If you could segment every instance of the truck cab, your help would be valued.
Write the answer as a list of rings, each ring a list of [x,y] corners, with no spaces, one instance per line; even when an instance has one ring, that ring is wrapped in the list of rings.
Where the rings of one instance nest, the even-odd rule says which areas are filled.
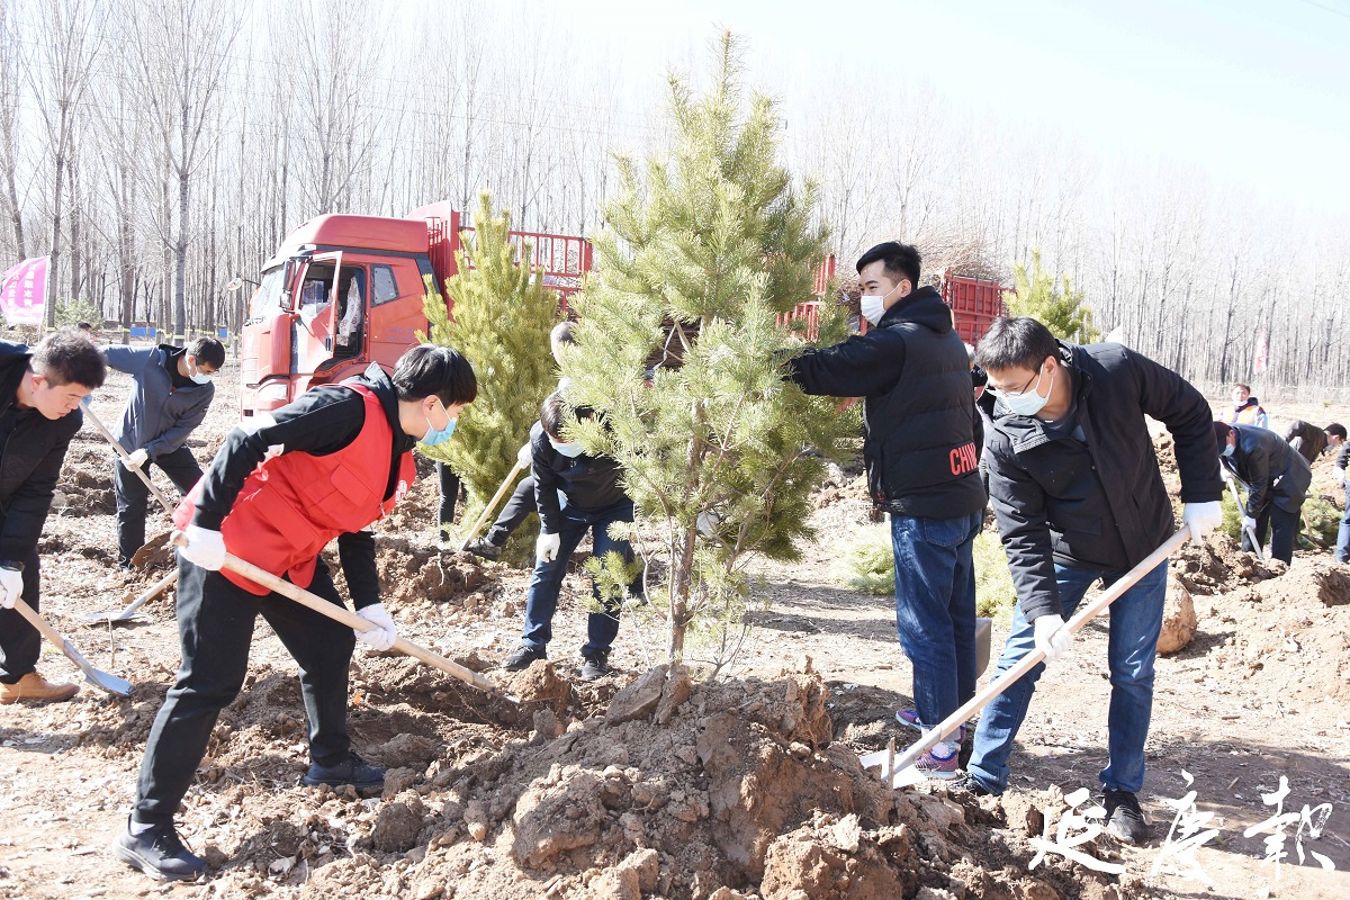
[[[444,295],[444,280],[455,272],[455,254],[464,233],[459,212],[437,203],[400,218],[328,214],[309,221],[289,235],[275,256],[265,265],[241,333],[241,406],[244,417],[283,406],[312,386],[339,381],[364,371],[373,361],[391,371],[398,357],[417,342],[417,333],[428,329],[424,303],[429,278],[451,309],[454,299]],[[578,288],[591,263],[591,245],[580,237],[527,232],[510,233],[522,257],[528,247],[532,257],[525,259],[563,299]]]

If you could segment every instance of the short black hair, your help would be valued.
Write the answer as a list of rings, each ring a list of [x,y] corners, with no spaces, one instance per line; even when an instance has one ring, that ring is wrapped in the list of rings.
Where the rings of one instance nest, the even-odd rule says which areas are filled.
[[[864,253],[859,259],[855,267],[857,272],[861,274],[863,268],[879,260],[884,262],[884,268],[897,282],[902,278],[908,279],[912,287],[917,289],[921,270],[921,255],[915,246],[892,241],[876,245]]]
[[[225,348],[219,340],[211,337],[199,337],[186,347],[186,353],[194,357],[199,365],[203,364],[208,365],[217,370],[222,367],[225,361]]]
[[[1213,422],[1213,429],[1217,445],[1221,453],[1232,430],[1231,426],[1222,421],[1217,420]]]
[[[1235,383],[1234,387],[1243,391],[1250,395],[1251,391],[1250,386],[1244,383]]]
[[[999,317],[994,320],[989,330],[981,340],[975,358],[975,365],[984,370],[1003,370],[1020,367],[1034,371],[1040,368],[1046,358],[1052,356],[1058,357],[1058,344],[1053,334],[1041,323],[1032,317]]]
[[[397,361],[392,378],[400,400],[420,400],[433,395],[437,396],[446,407],[470,403],[476,398],[477,390],[476,376],[470,362],[461,354],[452,348],[429,344],[420,344],[406,351]]]
[[[563,438],[562,429],[567,417],[567,411],[572,408],[572,417],[577,421],[594,417],[594,410],[590,407],[569,407],[561,391],[554,391],[541,403],[540,418],[540,424],[546,434],[556,439]]]
[[[67,328],[49,334],[33,351],[30,364],[34,373],[43,375],[51,385],[57,386],[74,383],[93,390],[104,385],[107,368],[103,355],[84,333],[76,329]]]
[[[1347,440],[1347,429],[1341,423],[1330,423],[1324,430],[1326,434],[1338,437],[1343,440]]]

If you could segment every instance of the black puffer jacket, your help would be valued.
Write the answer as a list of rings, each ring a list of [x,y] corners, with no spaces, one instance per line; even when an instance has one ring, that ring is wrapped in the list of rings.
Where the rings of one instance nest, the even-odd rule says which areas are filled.
[[[30,355],[26,346],[0,341],[0,561],[23,562],[35,549],[48,513],[69,443],[81,426],[82,416],[78,409],[56,420],[47,419],[36,409],[22,409],[17,406],[17,392],[28,366]]]
[[[864,398],[864,455],[873,502],[896,515],[932,518],[957,518],[983,510],[986,498],[976,466],[975,414],[967,351],[952,327],[952,314],[934,287],[922,287],[892,306],[874,329],[829,348],[809,350],[788,362],[788,375],[808,394]]]
[[[1247,485],[1246,514],[1255,519],[1269,502],[1283,510],[1292,513],[1298,512],[1306,497],[1311,480],[1311,470],[1306,460],[1277,434],[1259,426],[1231,425],[1238,435],[1234,455],[1223,462]]]
[[[1053,564],[1082,565],[1123,571],[1143,560],[1169,537],[1175,524],[1144,416],[1162,420],[1174,437],[1184,502],[1218,501],[1223,492],[1209,406],[1201,394],[1179,375],[1118,344],[1073,345],[1060,342],[1060,357],[1072,378],[1081,440],[1071,436],[1053,438],[1038,419],[1012,414],[987,392],[978,403],[987,420],[984,457],[991,499],[1024,615],[1029,619],[1061,611]]]
[[[561,505],[558,497],[559,491],[566,497],[567,505],[583,512],[598,512],[628,499],[622,485],[622,468],[612,459],[584,454],[572,458],[555,450],[539,422],[532,426],[530,434],[537,507],[543,533],[555,534],[560,531],[562,523]]]

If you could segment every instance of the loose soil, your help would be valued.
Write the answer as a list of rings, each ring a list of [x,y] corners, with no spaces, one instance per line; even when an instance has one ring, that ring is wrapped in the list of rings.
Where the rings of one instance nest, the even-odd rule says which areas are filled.
[[[839,587],[830,574],[839,539],[867,521],[871,510],[858,472],[834,470],[813,519],[820,536],[796,565],[757,563],[749,636],[734,663],[707,679],[715,646],[696,646],[686,668],[662,666],[658,612],[649,606],[628,609],[608,677],[590,685],[576,679],[589,583],[580,572],[567,576],[550,659],[510,678],[492,666],[516,644],[528,573],[436,549],[436,480],[423,477],[380,533],[378,555],[386,600],[404,635],[489,676],[521,703],[492,698],[404,657],[357,651],[352,664],[351,728],[357,750],[389,768],[384,794],[373,798],[297,785],[306,762],[305,725],[294,664],[265,625],[257,629],[246,689],[222,715],[179,820],[181,834],[212,866],[201,884],[161,887],[112,860],[105,848],[124,825],[147,732],[178,664],[171,592],[145,606],[146,622],[118,629],[82,627],[83,614],[118,609],[168,569],[121,573],[115,565],[110,453],[88,427],[74,441],[43,542],[43,611],[96,665],[134,681],[135,697],[117,701],[88,686],[68,705],[4,707],[0,714],[0,812],[11,825],[0,836],[0,897],[246,896],[468,898],[739,898],[1346,896],[1350,670],[1350,570],[1321,555],[1299,555],[1291,567],[1257,562],[1223,538],[1182,552],[1171,570],[1193,596],[1200,628],[1190,646],[1159,660],[1144,802],[1161,839],[1189,782],[1220,834],[1196,855],[1208,877],[1191,879],[1174,866],[1153,872],[1159,845],[1130,849],[1100,835],[1077,849],[1127,867],[1117,878],[1052,855],[1033,870],[1034,839],[1056,826],[1064,795],[1095,784],[1106,755],[1106,625],[1088,626],[1072,654],[1044,675],[1013,755],[1013,787],[1003,798],[957,798],[937,784],[895,793],[859,768],[856,755],[909,741],[892,716],[910,703],[909,668],[895,641],[892,603]],[[1303,844],[1334,861],[1338,872],[1324,872],[1290,846],[1279,876],[1264,862],[1261,838],[1241,835],[1272,812],[1261,799],[1288,777],[1287,811],[1329,803],[1333,811],[1320,838]],[[238,415],[228,366],[210,415],[191,445],[204,466]],[[128,380],[117,374],[92,407],[107,423],[119,413]],[[49,647],[40,666],[51,677],[71,677],[70,663]],[[152,511],[148,533],[166,527],[165,516]]]

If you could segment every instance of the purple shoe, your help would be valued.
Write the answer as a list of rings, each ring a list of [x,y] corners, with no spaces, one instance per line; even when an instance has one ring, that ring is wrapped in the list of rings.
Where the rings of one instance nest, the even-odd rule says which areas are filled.
[[[903,709],[897,711],[895,714],[896,721],[900,724],[921,732],[924,730],[919,720],[916,709]]]
[[[937,747],[931,749],[920,756],[914,763],[915,769],[928,778],[944,780],[950,780],[956,778],[959,773],[958,757],[959,753],[957,745],[949,745],[939,744],[939,748],[945,746],[950,752],[949,756],[940,756]]]

